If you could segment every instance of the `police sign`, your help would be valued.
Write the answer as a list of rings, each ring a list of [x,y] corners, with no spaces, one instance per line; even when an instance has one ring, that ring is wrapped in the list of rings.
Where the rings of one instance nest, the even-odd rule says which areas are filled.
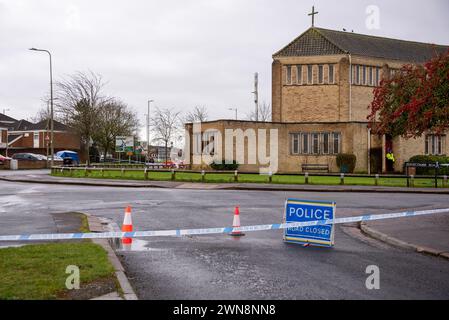
[[[303,200],[293,199],[287,199],[285,207],[285,222],[288,223],[300,222],[319,221],[331,219],[335,219],[336,206],[336,202],[323,202]],[[319,225],[315,226],[293,227],[285,229],[284,237],[284,241],[288,242],[326,247],[332,247],[334,244],[334,225]]]

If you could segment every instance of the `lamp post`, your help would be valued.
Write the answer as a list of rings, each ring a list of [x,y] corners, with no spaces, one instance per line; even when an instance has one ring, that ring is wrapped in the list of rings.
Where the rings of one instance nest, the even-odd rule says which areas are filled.
[[[235,111],[235,120],[238,120],[238,109],[236,108],[230,108],[227,110],[234,111]]]
[[[50,124],[51,130],[50,136],[51,154],[51,167],[53,167],[54,163],[54,116],[53,95],[53,88],[52,61],[52,57],[50,51],[43,49],[31,48],[28,50],[44,52],[48,53],[49,57],[50,67],[50,99],[51,103],[50,114]]]
[[[151,102],[154,102],[154,100],[148,100],[147,120],[147,126],[146,130],[147,134],[147,156],[149,160],[150,158],[150,129],[149,131],[150,125],[150,106]]]

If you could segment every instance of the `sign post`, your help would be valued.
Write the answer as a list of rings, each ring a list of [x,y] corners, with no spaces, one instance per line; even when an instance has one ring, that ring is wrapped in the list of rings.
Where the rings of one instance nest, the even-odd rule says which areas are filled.
[[[313,201],[293,199],[287,199],[285,206],[285,223],[292,223],[299,222],[322,221],[335,219],[336,209],[336,202],[329,202]],[[293,227],[285,229],[284,236],[284,241],[287,242],[305,245],[311,245],[325,247],[334,247],[334,227],[333,223],[328,225],[322,225],[298,227]]]

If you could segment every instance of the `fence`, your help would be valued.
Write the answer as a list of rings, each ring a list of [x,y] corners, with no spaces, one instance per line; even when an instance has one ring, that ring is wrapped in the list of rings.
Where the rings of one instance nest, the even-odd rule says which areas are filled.
[[[225,179],[225,182],[248,182],[271,183],[296,184],[336,184],[343,185],[347,184],[380,186],[381,185],[403,186],[412,188],[425,183],[425,186],[433,186],[437,188],[441,185],[444,188],[448,187],[448,175],[423,176],[405,175],[382,175],[378,174],[374,175],[350,174],[323,174],[317,173],[312,174],[307,172],[296,174],[269,174],[261,175],[255,172],[251,173],[235,171],[199,171],[183,169],[166,169],[142,167],[127,167],[118,168],[76,167],[52,167],[50,173],[73,177],[76,172],[77,176],[105,178],[105,174],[109,176],[113,173],[115,178],[126,178],[126,176],[136,179],[147,180],[160,180],[158,179],[151,179],[151,174],[159,174],[159,178],[163,176],[162,180],[183,181],[212,182],[219,182]],[[186,173],[189,178],[178,178],[179,175],[186,176]],[[328,180],[337,183],[325,183]],[[391,180],[391,182],[385,183],[385,180]],[[209,176],[214,178],[208,180]],[[120,173],[118,177],[116,173]],[[219,178],[221,175],[223,179]]]

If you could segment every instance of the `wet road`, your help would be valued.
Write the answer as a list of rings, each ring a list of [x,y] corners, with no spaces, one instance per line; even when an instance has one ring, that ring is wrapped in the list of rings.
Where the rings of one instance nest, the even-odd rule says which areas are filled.
[[[226,235],[202,236],[175,238],[153,238],[147,243],[148,250],[120,253],[128,275],[140,298],[146,299],[382,299],[449,298],[449,263],[441,258],[435,258],[393,248],[363,236],[353,227],[336,226],[335,249],[305,248],[283,243],[281,231],[247,233],[242,239],[235,239]],[[280,223],[284,201],[287,197],[337,201],[337,216],[343,216],[448,207],[447,195],[380,194],[360,193],[320,193],[190,190],[112,188],[71,186],[59,186],[0,182],[0,234],[56,232],[50,213],[73,211],[85,212],[110,219],[121,225],[124,207],[129,204],[133,206],[133,217],[135,230],[213,227],[229,226],[232,222],[232,212],[235,205],[241,205],[242,225],[273,223]],[[374,264],[380,268],[380,290],[369,290],[365,287],[366,267]]]

